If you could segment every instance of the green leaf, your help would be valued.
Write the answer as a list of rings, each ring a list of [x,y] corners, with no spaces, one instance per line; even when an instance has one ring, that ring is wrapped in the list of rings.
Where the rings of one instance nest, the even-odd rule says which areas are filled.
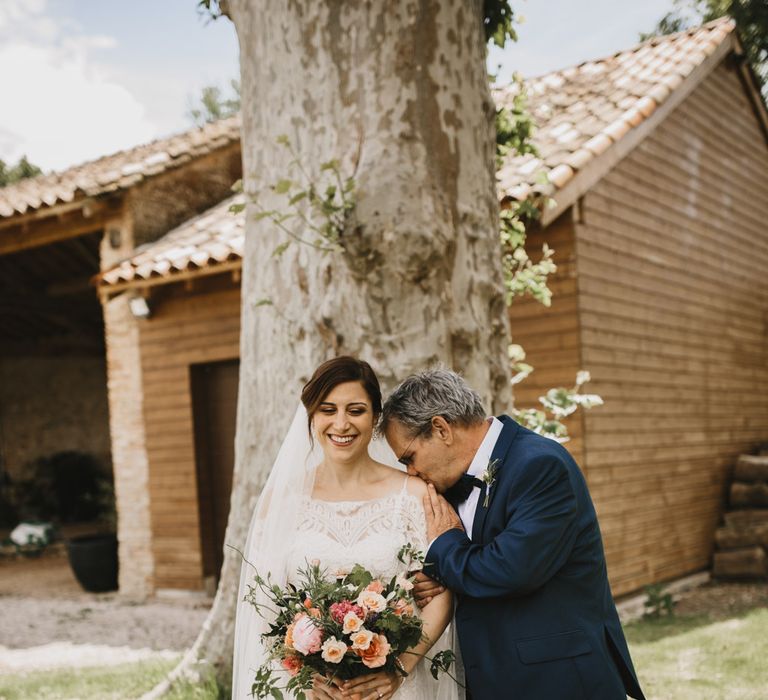
[[[285,134],[280,134],[276,139],[276,143],[286,146],[290,146],[290,142],[289,137]]]
[[[308,196],[306,191],[302,191],[291,197],[289,201],[289,205],[294,205]]]
[[[254,307],[257,307],[269,305],[273,305],[273,301],[268,298],[264,298],[259,300],[255,303]],[[262,579],[259,577],[256,579],[258,583],[264,583]]]
[[[273,257],[280,257],[287,249],[290,245],[292,241],[285,241],[279,245],[275,248],[272,254]]]
[[[273,190],[278,194],[284,194],[288,192],[291,188],[293,184],[291,180],[287,179],[281,179],[274,185]]]

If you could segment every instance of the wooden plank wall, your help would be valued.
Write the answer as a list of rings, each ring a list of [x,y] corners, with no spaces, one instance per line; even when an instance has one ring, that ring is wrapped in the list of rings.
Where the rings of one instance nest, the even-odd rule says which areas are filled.
[[[768,146],[736,74],[724,65],[717,68],[663,123],[584,197],[576,231],[583,366],[592,372],[594,390],[606,399],[606,406],[585,414],[585,448],[589,484],[600,518],[614,593],[621,594],[708,567],[724,494],[724,480],[737,455],[768,439],[768,379],[766,321],[768,298]]]
[[[154,588],[203,589],[203,583],[190,378],[190,364],[239,358],[240,312],[240,288],[225,275],[216,278],[194,282],[199,286],[190,293],[181,284],[164,287],[152,298],[153,316],[142,324],[140,337],[144,393],[144,408],[150,477],[149,492],[155,566]]]
[[[516,298],[508,311],[513,342],[522,345],[527,354],[527,360],[536,370],[515,387],[515,405],[519,408],[541,407],[537,399],[549,389],[558,386],[573,386],[578,371],[581,367],[579,339],[579,327],[574,230],[570,209],[544,230],[534,226],[528,231],[526,248],[533,259],[540,258],[543,242],[553,248],[557,272],[550,277],[549,286],[553,293],[552,306],[546,307],[529,296]],[[565,445],[583,469],[583,422],[581,414],[577,413],[566,421],[571,439]]]

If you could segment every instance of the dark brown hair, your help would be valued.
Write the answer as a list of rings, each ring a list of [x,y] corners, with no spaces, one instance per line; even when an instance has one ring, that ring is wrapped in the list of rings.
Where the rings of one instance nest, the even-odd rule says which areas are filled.
[[[371,402],[372,407],[374,428],[382,411],[382,399],[379,381],[370,365],[366,362],[350,356],[340,356],[324,362],[315,370],[311,378],[302,389],[301,400],[308,414],[308,427],[311,436],[311,425],[314,414],[331,391],[338,385],[348,382],[361,382]]]

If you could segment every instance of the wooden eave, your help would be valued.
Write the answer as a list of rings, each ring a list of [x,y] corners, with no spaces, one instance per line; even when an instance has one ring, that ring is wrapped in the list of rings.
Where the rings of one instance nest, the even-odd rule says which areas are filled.
[[[198,267],[192,267],[181,270],[160,275],[154,275],[147,278],[138,277],[130,280],[107,285],[102,283],[101,274],[96,275],[92,280],[92,284],[97,287],[100,297],[105,301],[126,291],[131,290],[147,293],[154,287],[171,284],[191,281],[203,277],[231,273],[234,281],[239,281],[242,267],[242,258]]]
[[[0,218],[0,256],[24,250],[78,237],[102,229],[110,221],[121,216],[123,211],[123,193],[96,197],[84,197],[75,201],[38,209],[22,215],[4,218]]]

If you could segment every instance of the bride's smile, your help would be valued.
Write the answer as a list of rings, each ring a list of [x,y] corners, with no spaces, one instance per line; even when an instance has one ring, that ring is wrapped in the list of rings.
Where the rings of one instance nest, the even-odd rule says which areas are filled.
[[[367,448],[372,436],[374,423],[370,399],[363,385],[359,382],[344,382],[334,387],[322,401],[313,416],[313,428],[323,450],[331,461],[348,463],[360,460],[367,463]]]

